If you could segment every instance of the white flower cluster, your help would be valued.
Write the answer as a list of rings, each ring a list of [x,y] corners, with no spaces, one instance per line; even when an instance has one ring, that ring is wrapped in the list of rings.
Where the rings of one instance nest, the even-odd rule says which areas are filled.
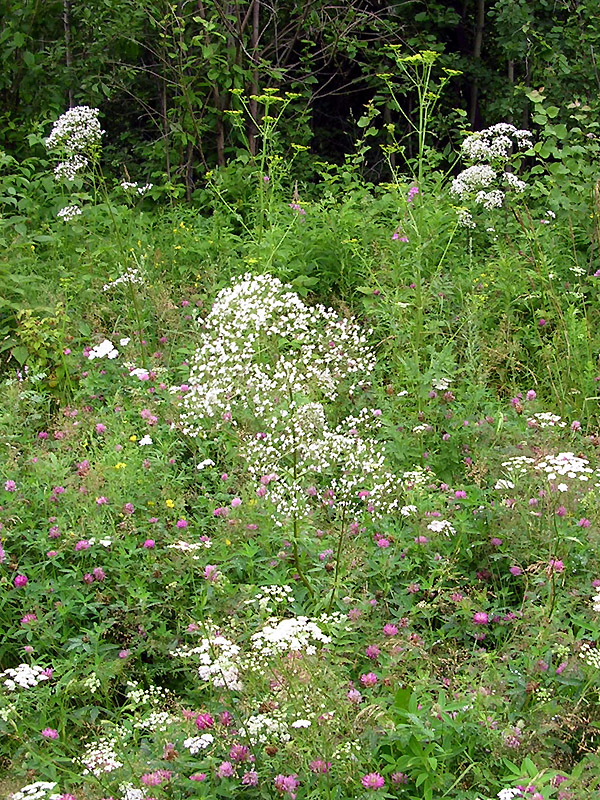
[[[153,732],[158,731],[164,732],[171,725],[178,721],[176,717],[165,711],[152,711],[146,716],[133,724],[133,728],[140,730],[148,730]]]
[[[475,203],[483,206],[484,209],[489,210],[502,207],[504,199],[504,192],[498,189],[495,189],[488,192],[484,191],[479,191],[475,198]]]
[[[579,485],[588,484],[595,478],[594,487],[600,486],[600,472],[592,468],[588,459],[576,455],[572,452],[561,452],[555,455],[549,454],[538,460],[525,456],[514,456],[501,464],[512,478],[517,474],[525,475],[532,473],[545,474],[547,481],[552,483],[560,481],[555,488],[560,492],[567,492],[572,485],[567,481],[576,481]],[[498,481],[495,488],[514,488],[514,484],[510,481]]]
[[[446,377],[436,378],[432,379],[432,386],[435,390],[440,391],[445,391],[449,389],[450,385],[453,381],[453,379]]]
[[[214,741],[214,735],[207,733],[194,737],[190,737],[184,740],[183,745],[186,749],[188,749],[191,755],[195,755],[199,752],[208,748]]]
[[[146,689],[140,688],[138,681],[127,681],[127,686],[126,697],[135,705],[156,705],[164,701],[169,695],[169,690],[163,687],[151,685]]]
[[[86,168],[89,162],[87,158],[84,156],[77,154],[67,161],[59,163],[54,170],[55,179],[60,182],[66,181],[70,182],[74,181],[78,172]]]
[[[594,647],[587,642],[583,642],[579,655],[579,657],[588,665],[600,671],[600,650]]]
[[[512,800],[516,797],[522,796],[522,791],[518,788],[505,788],[501,789],[497,796],[498,800]]]
[[[16,712],[16,704],[7,704],[0,707],[0,720],[7,722],[11,715]]]
[[[576,479],[582,482],[588,482],[590,479],[589,475],[595,475],[594,470],[590,467],[587,459],[577,456],[571,452],[562,452],[556,455],[546,455],[542,461],[537,462],[534,469],[546,473],[548,481],[554,481],[559,480],[559,476],[563,478]]]
[[[112,543],[112,539],[109,537],[105,537],[97,540],[95,537],[91,537],[87,540],[90,546],[94,546],[96,544],[102,545],[103,547],[107,548],[111,547]]]
[[[447,536],[449,536],[456,533],[455,529],[449,521],[441,519],[433,519],[426,527],[433,532],[439,533],[443,533]]]
[[[558,427],[562,428],[566,427],[566,422],[562,420],[560,416],[547,412],[534,413],[533,417],[528,419],[527,422],[533,426],[543,429],[549,427]]]
[[[116,750],[115,752],[116,743],[115,739],[107,737],[94,742],[88,743],[85,747],[81,762],[84,766],[83,775],[92,774],[96,777],[99,777],[106,773],[110,773],[118,769],[123,766],[122,762],[118,760]]]
[[[84,687],[86,688],[93,694],[101,687],[101,683],[97,676],[95,672],[91,672],[91,673],[83,682]]]
[[[516,129],[512,124],[500,123],[471,135],[464,139],[461,150],[466,159],[475,163],[464,170],[452,180],[450,193],[464,203],[471,201],[487,210],[491,210],[502,207],[508,190],[522,194],[528,185],[505,167],[515,151],[526,150],[533,146],[530,132]],[[476,224],[468,208],[459,208],[458,213],[459,223],[469,228],[475,228]]]
[[[224,687],[233,691],[238,691],[243,688],[237,664],[240,648],[231,641],[217,632],[209,638],[203,638],[198,646],[192,647],[182,646],[170,652],[173,657],[186,658],[194,657],[201,662],[198,671],[200,678],[218,688]]]
[[[499,123],[469,136],[463,142],[461,148],[464,157],[471,161],[486,162],[494,162],[498,161],[505,162],[509,159],[515,148],[519,150],[526,150],[534,147],[530,131],[517,129],[510,123]]]
[[[273,656],[285,654],[291,652],[313,655],[317,653],[317,647],[331,643],[332,637],[325,634],[315,621],[305,616],[270,620],[262,629],[251,636],[252,647],[255,652],[255,656],[250,656],[250,666],[261,665],[263,661]],[[323,616],[318,621],[335,624],[340,624],[340,615]]]
[[[27,785],[23,787],[18,791],[11,794],[8,800],[59,800],[59,795],[55,793],[49,796],[48,793],[52,791],[58,785],[54,782],[40,781]]]
[[[429,483],[435,478],[431,471],[417,465],[413,471],[405,471],[402,475],[401,482],[401,487],[406,490],[409,490],[424,486]]]
[[[105,340],[91,349],[87,356],[89,360],[93,360],[97,358],[102,358],[106,357],[112,360],[118,357],[119,353],[118,352],[110,340],[106,339]]]
[[[136,182],[131,182],[123,180],[120,185],[123,190],[128,193],[135,194],[143,196],[153,188],[153,183],[147,183],[143,185]]]
[[[57,217],[61,219],[66,222],[70,222],[71,221],[82,214],[82,210],[76,205],[75,204],[64,207],[57,212]]]
[[[529,466],[535,464],[535,459],[525,456],[513,456],[501,464],[509,474],[513,475],[514,473],[527,474]]]
[[[253,598],[245,601],[246,606],[252,604],[258,606],[259,611],[272,615],[275,610],[272,606],[282,606],[289,607],[294,601],[294,597],[292,589],[289,585],[271,585],[269,586],[262,586]]]
[[[27,689],[35,687],[39,684],[50,679],[50,675],[47,669],[38,665],[31,666],[23,663],[14,668],[8,668],[0,674],[0,679],[9,691],[14,691],[19,688],[23,689]]]
[[[86,106],[77,106],[67,111],[55,122],[49,137],[45,140],[45,144],[48,149],[61,150],[70,156],[76,156],[89,151],[99,144],[103,133],[98,117],[100,110]]]
[[[120,284],[127,284],[131,285],[136,284],[144,284],[144,277],[141,272],[137,267],[133,267],[127,269],[121,276],[103,286],[103,291],[107,291]]]
[[[592,599],[593,609],[595,612],[600,613],[600,588]]]
[[[463,200],[468,198],[472,194],[488,187],[492,186],[497,177],[497,173],[493,168],[486,164],[480,164],[469,167],[463,171],[453,179],[450,190],[452,194]]]
[[[174,549],[184,553],[193,553],[198,550],[207,549],[211,547],[212,543],[210,539],[206,539],[205,541],[199,542],[189,543],[183,540],[179,540],[171,545],[167,545],[167,549]],[[192,560],[200,560],[199,555],[193,555]]]
[[[275,507],[272,517],[276,525],[282,526],[285,519],[304,516],[310,512],[312,498],[318,496],[315,487],[309,486],[316,476],[325,475],[328,480],[328,488],[321,500],[324,505],[337,509],[368,510],[374,518],[388,513],[396,507],[397,477],[387,469],[385,453],[376,438],[358,433],[360,428],[367,430],[380,426],[379,411],[363,408],[357,416],[344,419],[334,430],[330,429],[322,403],[306,403],[302,405],[291,404],[274,415],[267,424],[267,431],[255,436],[246,436],[241,451],[250,473],[259,483],[259,492],[270,499]]]
[[[286,742],[292,738],[288,732],[288,727],[283,716],[275,711],[269,716],[261,713],[251,716],[242,724],[246,735],[252,745],[260,744],[264,744],[275,739],[279,741]]]
[[[355,740],[354,741],[350,740],[339,745],[332,753],[332,759],[344,763],[356,763],[357,757],[361,750],[361,746],[359,742]]]
[[[457,208],[457,217],[459,225],[466,228],[471,229],[475,229],[477,226],[475,222],[471,213],[465,208]]]
[[[374,356],[367,343],[367,339],[355,320],[340,318],[336,312],[321,305],[308,307],[295,292],[270,275],[254,276],[247,274],[217,295],[211,311],[204,321],[202,339],[194,356],[189,382],[190,390],[184,395],[181,415],[185,432],[193,436],[202,435],[202,424],[208,420],[219,426],[223,419],[235,422],[239,412],[248,411],[263,420],[282,400],[299,394],[335,400],[342,381],[355,379],[348,389],[352,393],[358,379],[365,378],[374,367]]]
[[[122,800],[144,800],[147,796],[147,791],[143,788],[138,788],[130,783],[123,783],[118,786],[122,796]]]

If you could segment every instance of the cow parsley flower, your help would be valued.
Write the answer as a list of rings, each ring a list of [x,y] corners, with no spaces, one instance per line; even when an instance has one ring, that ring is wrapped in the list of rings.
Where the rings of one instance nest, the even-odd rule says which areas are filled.
[[[9,800],[57,800],[60,796],[55,793],[48,795],[58,785],[54,782],[40,781],[24,786],[9,796]]]
[[[77,174],[86,168],[89,162],[87,158],[79,154],[75,154],[72,158],[57,165],[54,170],[55,179],[59,182],[70,182],[74,181]]]
[[[91,151],[100,144],[103,132],[98,118],[99,110],[88,106],[77,106],[67,111],[55,122],[51,132],[45,142],[46,147],[50,150],[60,150],[71,156],[80,155]]]
[[[57,217],[61,219],[66,222],[70,222],[71,221],[82,214],[82,210],[76,205],[75,204],[64,207],[57,212]]]

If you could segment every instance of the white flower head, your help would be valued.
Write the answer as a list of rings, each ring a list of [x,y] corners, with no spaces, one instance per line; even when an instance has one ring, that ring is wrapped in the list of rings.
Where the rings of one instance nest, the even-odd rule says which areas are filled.
[[[64,113],[55,123],[49,136],[45,141],[46,147],[50,150],[61,150],[70,156],[80,155],[90,151],[99,144],[103,133],[98,117],[100,110],[86,106],[77,106]]]
[[[57,212],[57,217],[61,219],[66,222],[70,222],[71,221],[82,214],[82,210],[76,205],[70,205],[65,207],[64,207]]]

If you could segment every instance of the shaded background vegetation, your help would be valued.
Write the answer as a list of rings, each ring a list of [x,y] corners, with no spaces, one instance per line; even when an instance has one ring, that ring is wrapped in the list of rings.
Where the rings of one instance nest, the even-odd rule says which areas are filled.
[[[564,110],[572,102],[595,103],[600,89],[597,55],[600,51],[597,0],[406,0],[397,3],[390,0],[178,0],[0,0],[0,55],[0,146],[18,159],[28,155],[35,135],[48,130],[48,123],[70,105],[85,104],[100,107],[107,122],[110,157],[115,167],[138,162],[150,173],[182,187],[189,200],[206,170],[255,153],[257,132],[251,121],[236,128],[229,112],[237,109],[234,88],[251,97],[271,87],[299,93],[280,131],[283,147],[293,142],[307,146],[311,155],[339,162],[357,136],[356,124],[368,102],[379,99],[383,123],[405,124],[390,102],[377,96],[383,85],[378,75],[393,69],[386,47],[399,44],[407,54],[428,48],[442,53],[441,66],[462,71],[445,94],[434,128],[441,151],[449,143],[460,109],[463,120],[476,129],[503,120],[528,127],[532,105],[526,93],[542,89],[548,102]],[[386,177],[383,160],[368,164],[375,179]],[[409,114],[416,102],[408,85],[403,100]],[[264,109],[253,99],[250,110],[257,120]],[[309,178],[312,159],[307,156],[303,164]]]

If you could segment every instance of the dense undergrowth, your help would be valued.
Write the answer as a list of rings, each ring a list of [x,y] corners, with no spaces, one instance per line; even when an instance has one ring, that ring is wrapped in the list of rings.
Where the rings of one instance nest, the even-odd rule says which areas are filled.
[[[109,187],[100,171],[99,136],[77,153],[88,158],[60,200],[47,173],[28,188],[21,174],[8,176],[24,212],[2,218],[2,477],[0,519],[0,730],[2,797],[45,798],[380,798],[483,800],[495,797],[590,798],[599,790],[599,556],[598,380],[599,209],[594,139],[573,133],[542,160],[535,143],[504,126],[462,148],[467,170],[453,181],[427,168],[427,150],[414,173],[384,186],[365,185],[354,162],[324,172],[320,184],[291,191],[293,170],[266,147],[261,164],[208,175],[202,209],[162,206],[150,186]],[[575,181],[556,168],[568,160]]]

